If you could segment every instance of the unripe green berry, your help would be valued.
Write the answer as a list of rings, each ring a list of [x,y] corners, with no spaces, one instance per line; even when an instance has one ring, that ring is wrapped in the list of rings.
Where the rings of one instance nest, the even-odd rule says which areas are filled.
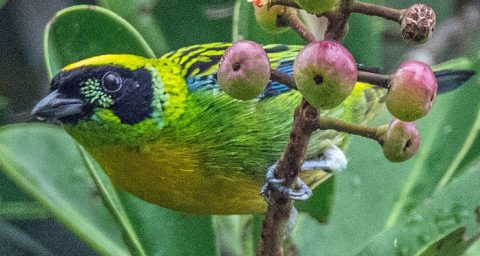
[[[414,122],[404,122],[397,119],[393,119],[383,135],[381,137],[381,142],[384,154],[387,159],[393,162],[400,162],[405,161],[412,157],[417,151],[419,147],[420,139],[419,132]]]
[[[320,14],[330,10],[336,6],[339,1],[337,0],[295,0],[296,3],[303,9],[307,12],[313,14]]]
[[[277,34],[285,32],[289,30],[290,26],[282,22],[281,17],[285,15],[291,15],[294,11],[293,9],[285,6],[280,5],[276,5],[272,6],[264,5],[261,8],[254,4],[254,12],[256,20],[260,27],[265,31],[272,34]]]
[[[437,91],[437,81],[435,76],[429,66],[421,62],[415,61],[407,61],[402,63],[399,68],[393,76],[386,99],[386,105],[391,114],[397,118],[404,121],[414,121],[424,116],[429,112],[436,97]]]
[[[305,99],[312,105],[317,108],[328,109],[334,108],[340,104],[350,95],[354,88],[357,78],[357,68],[353,57],[347,49],[337,42],[329,41],[317,41],[309,44],[299,52],[294,63],[294,71],[293,76],[298,89]]]
[[[403,15],[401,19],[401,30],[402,36],[408,43],[415,44],[422,44],[426,42],[431,35],[435,27],[436,23],[436,15],[432,8],[426,5],[422,4],[414,4],[405,10]]]
[[[262,46],[252,41],[242,40],[233,44],[226,50],[219,66],[217,76],[219,84],[223,91],[233,98],[243,100],[247,100],[255,98],[264,90],[270,79],[270,74],[271,72],[269,60],[265,51]]]

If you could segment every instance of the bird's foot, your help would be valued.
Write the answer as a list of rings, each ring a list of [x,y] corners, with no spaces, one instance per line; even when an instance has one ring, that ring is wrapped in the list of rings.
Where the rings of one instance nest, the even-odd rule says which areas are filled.
[[[312,193],[311,189],[298,177],[296,179],[294,185],[295,189],[283,185],[286,179],[278,179],[274,177],[274,173],[276,166],[276,164],[268,168],[266,176],[266,184],[262,187],[261,194],[263,196],[267,203],[272,203],[272,191],[277,191],[283,196],[290,199],[295,200],[306,200],[311,197]]]
[[[312,191],[309,186],[304,183],[298,176],[296,179],[292,189],[284,185],[285,179],[279,179],[274,176],[274,172],[276,167],[276,163],[268,168],[266,175],[266,182],[261,191],[261,195],[263,196],[267,203],[272,203],[272,191],[276,191],[285,197],[294,200],[306,200],[312,196]],[[301,172],[322,170],[331,173],[337,173],[345,170],[348,162],[342,150],[335,145],[333,144],[325,149],[322,153],[321,157],[317,160],[306,161],[301,168]]]

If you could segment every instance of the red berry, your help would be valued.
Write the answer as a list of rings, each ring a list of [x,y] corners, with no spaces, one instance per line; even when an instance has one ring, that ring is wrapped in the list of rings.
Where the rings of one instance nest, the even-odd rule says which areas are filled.
[[[381,140],[382,145],[384,154],[387,159],[393,162],[401,162],[407,160],[413,156],[417,151],[419,147],[420,139],[419,132],[414,122],[404,122],[397,119],[393,119],[384,134],[382,135]]]
[[[252,41],[242,40],[231,45],[225,52],[219,67],[217,75],[219,84],[225,93],[234,98],[242,100],[247,100],[255,98],[264,90],[270,79],[270,64],[266,53],[262,46]]]
[[[299,90],[306,100],[312,105],[318,108],[327,109],[334,108],[340,104],[350,95],[354,88],[357,78],[357,68],[353,57],[347,49],[337,42],[329,41],[318,41],[309,44],[299,52],[294,63],[294,79]]]
[[[264,2],[261,0],[252,0],[252,2],[255,8],[256,7],[260,7],[264,6]]]
[[[429,66],[421,62],[415,61],[407,61],[402,63],[399,68],[393,76],[386,99],[386,105],[391,114],[401,120],[406,121],[414,121],[426,115],[430,110],[437,93],[437,83],[436,78]]]

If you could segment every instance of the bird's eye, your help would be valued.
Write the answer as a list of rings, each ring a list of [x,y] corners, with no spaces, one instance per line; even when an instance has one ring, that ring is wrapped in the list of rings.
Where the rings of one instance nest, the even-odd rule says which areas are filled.
[[[120,75],[115,72],[108,72],[104,74],[102,78],[102,87],[108,92],[116,92],[120,90],[122,86],[122,80],[120,76]]]

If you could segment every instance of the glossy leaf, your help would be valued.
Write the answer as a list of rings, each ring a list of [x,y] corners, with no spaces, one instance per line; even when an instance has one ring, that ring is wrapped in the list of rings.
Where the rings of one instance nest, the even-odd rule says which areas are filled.
[[[155,6],[160,1],[154,0],[100,0],[99,4],[124,18],[138,30],[152,48],[157,55],[158,56],[166,53],[171,50],[171,48],[161,28],[155,19],[154,13],[153,11]]]
[[[137,255],[141,256],[146,255],[143,246],[139,240],[129,219],[112,184],[100,168],[88,154],[86,150],[82,146],[78,145],[82,157],[89,173],[92,178],[105,205],[117,222],[118,226],[122,230],[125,241],[133,255]]]
[[[383,63],[381,61],[381,54],[377,54],[382,51],[383,44],[382,43],[382,35],[385,25],[385,21],[381,19],[364,15],[357,14],[353,14],[349,22],[349,30],[347,35],[344,40],[344,44],[352,54],[357,62],[372,67],[383,67]],[[384,0],[368,0],[370,1],[363,1],[377,4],[384,5]]]
[[[139,199],[132,195],[125,192],[121,192],[122,201],[142,243],[148,255],[215,255],[217,251],[212,221],[211,216],[200,216],[188,215],[156,206]]]
[[[477,216],[475,210],[480,200],[480,195],[477,190],[471,188],[480,187],[480,164],[476,164],[457,179],[452,182],[439,192],[416,208],[390,228],[380,233],[363,249],[359,255],[407,255],[422,254],[427,255],[427,251],[432,249],[430,245],[451,234],[457,232],[460,227],[464,226],[468,227],[469,236],[479,232],[478,226],[475,224]]]
[[[60,129],[49,125],[31,124],[6,126],[0,129],[0,166],[5,170],[7,175],[34,198],[43,204],[49,211],[82,239],[89,244],[99,252],[117,255],[129,255],[128,251],[123,242],[120,231],[111,215],[103,204],[102,200],[97,194],[95,184],[88,174],[75,142],[65,133]]]
[[[152,50],[141,36],[132,26],[119,16],[103,8],[95,6],[74,6],[58,12],[51,20],[47,26],[44,38],[44,49],[45,59],[50,77],[66,65],[85,58],[103,54],[122,53],[127,54],[134,54],[153,58],[155,55]]]

